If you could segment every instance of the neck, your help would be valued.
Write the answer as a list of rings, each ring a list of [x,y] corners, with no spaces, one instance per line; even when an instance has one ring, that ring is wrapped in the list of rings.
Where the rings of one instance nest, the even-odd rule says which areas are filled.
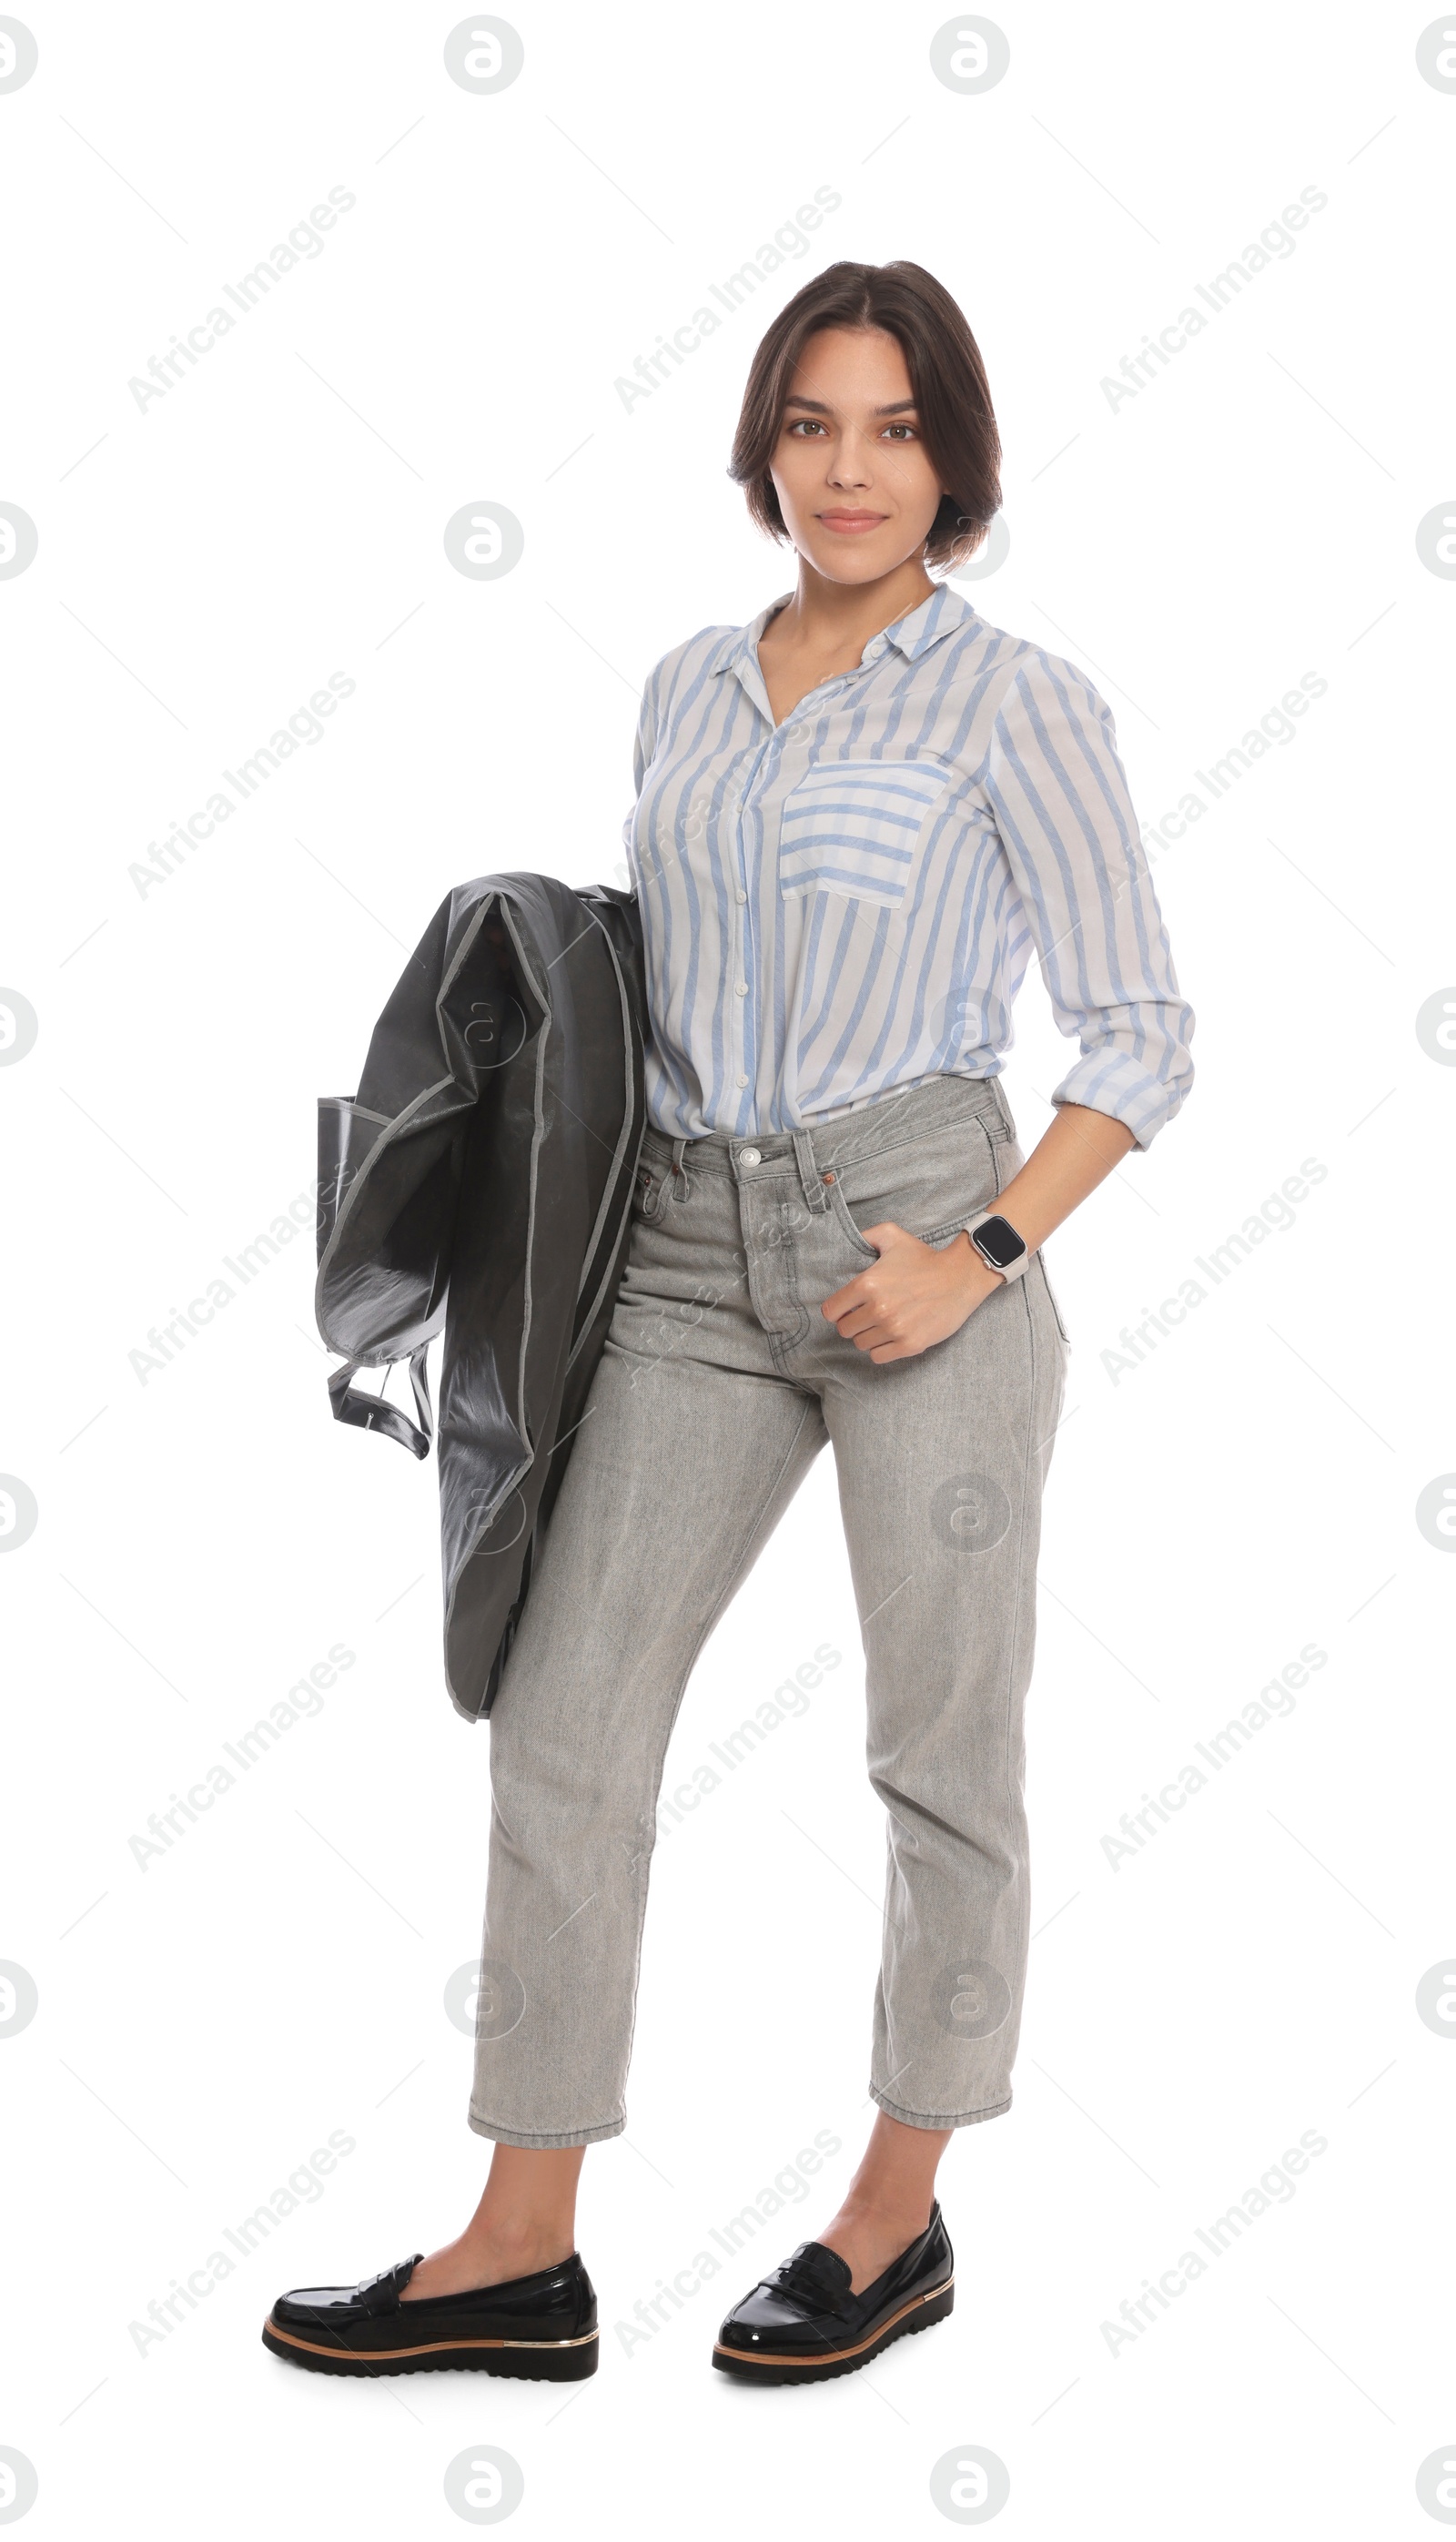
[[[926,572],[920,556],[915,554],[876,580],[858,585],[831,581],[800,556],[797,589],[773,623],[782,636],[811,649],[837,650],[851,644],[861,645],[917,606],[938,588]]]

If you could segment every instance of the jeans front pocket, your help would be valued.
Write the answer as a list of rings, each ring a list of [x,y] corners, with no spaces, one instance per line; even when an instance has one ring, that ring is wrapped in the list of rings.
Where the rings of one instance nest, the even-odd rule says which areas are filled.
[[[830,1208],[842,1233],[863,1256],[876,1259],[876,1248],[867,1241],[864,1231],[877,1224],[894,1223],[924,1242],[946,1243],[966,1219],[993,1205],[1001,1184],[1007,1145],[992,1133],[1000,1126],[968,1107],[961,1117],[934,1130],[841,1161],[830,1154],[825,1160]]]
[[[633,1189],[633,1213],[649,1224],[656,1224],[661,1221],[673,1181],[673,1167],[670,1159],[661,1161],[650,1159],[644,1153],[639,1159]]]
[[[912,868],[914,847],[931,809],[948,789],[949,774],[937,761],[845,760],[817,762],[786,797],[780,817],[778,874],[781,896],[821,891],[893,908],[903,902]]]
[[[868,1261],[878,1258],[877,1250],[865,1240],[840,1192],[837,1179],[830,1189],[830,1207],[832,1215],[853,1248]],[[868,1223],[875,1223],[872,1217]]]

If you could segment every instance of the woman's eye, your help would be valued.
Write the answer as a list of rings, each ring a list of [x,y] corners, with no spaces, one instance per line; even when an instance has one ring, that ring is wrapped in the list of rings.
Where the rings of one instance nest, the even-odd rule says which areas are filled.
[[[894,423],[887,428],[891,434],[903,434],[908,438],[915,438],[915,427],[905,423]]]

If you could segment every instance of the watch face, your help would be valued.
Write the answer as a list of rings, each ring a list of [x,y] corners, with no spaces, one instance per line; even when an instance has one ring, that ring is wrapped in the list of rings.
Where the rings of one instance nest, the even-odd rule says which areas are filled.
[[[1022,1256],[1027,1249],[1024,1240],[1004,1217],[991,1216],[977,1229],[975,1240],[993,1268],[1003,1270]]]

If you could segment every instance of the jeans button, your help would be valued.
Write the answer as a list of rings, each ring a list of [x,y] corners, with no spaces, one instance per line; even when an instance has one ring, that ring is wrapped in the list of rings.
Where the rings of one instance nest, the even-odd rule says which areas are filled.
[[[755,1148],[750,1147],[740,1150],[738,1160],[741,1166],[746,1169],[753,1169],[762,1162],[762,1153]]]

